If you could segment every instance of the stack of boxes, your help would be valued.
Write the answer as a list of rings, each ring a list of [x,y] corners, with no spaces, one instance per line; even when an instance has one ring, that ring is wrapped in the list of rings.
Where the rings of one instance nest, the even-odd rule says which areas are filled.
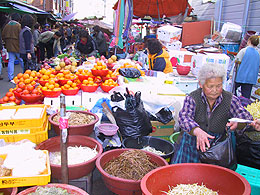
[[[17,110],[14,112],[16,112],[20,109],[26,109],[39,108],[36,110],[41,110],[41,113],[39,113],[39,118],[32,117],[32,118],[25,117],[24,119],[20,117],[16,119],[17,118],[9,119],[1,119],[0,124],[0,139],[4,139],[5,142],[16,142],[24,139],[28,139],[29,140],[36,144],[38,144],[47,139],[48,139],[48,120],[46,110],[46,106],[43,104],[40,104],[36,105],[30,105],[10,106],[6,107],[4,106],[0,107],[0,111],[3,112],[7,112],[7,110]]]

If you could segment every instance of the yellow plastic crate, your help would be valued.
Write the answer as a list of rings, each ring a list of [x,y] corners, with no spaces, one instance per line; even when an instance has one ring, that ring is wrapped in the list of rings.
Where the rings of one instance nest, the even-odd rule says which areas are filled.
[[[25,134],[29,134],[38,132],[43,131],[44,131],[44,130],[46,126],[47,124],[48,126],[48,122],[47,118],[46,118],[42,125],[38,127],[27,128],[23,127],[25,128],[9,129],[0,129],[0,136],[3,135],[10,135]]]
[[[49,159],[49,155],[47,150],[44,150],[45,155],[46,153],[47,163],[47,173],[45,174],[29,177],[11,177],[13,176],[7,177],[0,177],[0,188],[6,188],[19,187],[26,186],[43,185],[47,185],[50,181],[51,177],[49,176],[51,175]]]
[[[42,130],[37,132],[28,134],[25,132],[27,134],[18,134],[18,131],[15,132],[15,130],[9,130],[9,132],[12,131],[12,134],[4,135],[0,135],[0,139],[4,139],[6,143],[7,142],[17,142],[24,139],[27,139],[31,141],[36,144],[38,144],[48,139],[48,122],[46,122],[42,128]]]
[[[0,107],[0,110],[9,109],[15,109],[17,110],[23,108],[43,108],[40,118],[36,119],[17,119],[1,120],[0,123],[0,130],[11,130],[22,129],[27,128],[25,129],[31,128],[29,129],[34,128],[41,127],[47,119],[46,106],[47,105],[41,104],[36,104],[34,105],[28,105],[10,106],[6,106]]]

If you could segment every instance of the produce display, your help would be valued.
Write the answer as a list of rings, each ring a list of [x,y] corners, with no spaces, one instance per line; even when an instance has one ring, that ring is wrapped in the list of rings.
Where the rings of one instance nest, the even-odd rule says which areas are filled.
[[[150,146],[147,146],[141,149],[145,151],[151,152],[157,155],[165,155],[165,153],[159,150],[157,150],[154,148]]]
[[[255,119],[260,119],[260,104],[259,100],[256,100],[256,101],[247,106],[245,109],[250,112],[250,113],[253,117]],[[245,134],[253,141],[260,141],[260,132],[258,131],[245,131]]]
[[[73,165],[83,163],[92,159],[98,154],[98,151],[96,149],[96,147],[94,148],[93,149],[85,146],[70,146],[67,148],[68,152],[68,165]],[[61,165],[61,153],[60,151],[58,152],[50,152],[50,163],[53,164],[57,165]]]
[[[80,113],[74,112],[67,112],[66,115],[68,115],[68,124],[69,126],[73,126],[89,124],[95,121],[95,117],[93,115],[82,113],[78,112]],[[53,121],[59,124],[60,114],[59,112],[57,115],[53,117]]]
[[[192,184],[178,184],[176,187],[170,188],[171,189],[167,192],[163,192],[167,195],[200,195],[218,195],[218,192],[212,190],[208,188],[204,185]]]
[[[260,119],[260,104],[259,100],[256,100],[256,101],[248,105],[246,105],[248,106],[244,108],[252,115],[254,119]]]
[[[56,195],[54,194],[59,195],[73,195],[66,190],[67,189],[56,187],[41,187],[39,186],[35,191],[35,192],[27,194],[30,195]]]
[[[110,161],[105,164],[104,169],[107,173],[116,177],[133,180],[139,180],[143,178],[147,173],[159,166],[150,161],[150,157],[146,155],[146,153],[140,150],[129,150],[122,153],[116,158]]]

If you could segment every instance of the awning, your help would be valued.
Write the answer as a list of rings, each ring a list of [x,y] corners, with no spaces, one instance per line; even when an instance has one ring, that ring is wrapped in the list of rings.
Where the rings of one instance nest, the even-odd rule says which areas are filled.
[[[78,13],[76,12],[71,14],[70,14],[66,16],[61,20],[63,21],[68,21],[73,19],[73,17]]]
[[[46,12],[31,5],[29,5],[25,3],[15,0],[1,0],[0,3],[0,11],[10,13],[24,13],[29,14],[44,15],[48,16],[50,18],[55,20],[55,19],[51,13]]]

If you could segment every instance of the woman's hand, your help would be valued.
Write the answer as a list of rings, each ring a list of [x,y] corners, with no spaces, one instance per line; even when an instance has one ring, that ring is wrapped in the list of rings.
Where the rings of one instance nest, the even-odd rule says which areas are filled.
[[[201,152],[205,152],[206,151],[206,147],[210,148],[209,138],[210,139],[214,139],[215,137],[208,134],[200,128],[198,127],[196,127],[193,132],[194,136],[195,135],[197,139],[197,149],[203,151]]]
[[[27,55],[27,59],[31,59],[31,54],[29,52]]]
[[[236,122],[228,122],[226,126],[231,128],[229,129],[231,130],[236,130],[238,125],[238,123]]]
[[[252,126],[253,126],[256,131],[260,131],[260,120],[259,119],[255,119],[257,120],[253,120],[255,121],[250,124]]]

